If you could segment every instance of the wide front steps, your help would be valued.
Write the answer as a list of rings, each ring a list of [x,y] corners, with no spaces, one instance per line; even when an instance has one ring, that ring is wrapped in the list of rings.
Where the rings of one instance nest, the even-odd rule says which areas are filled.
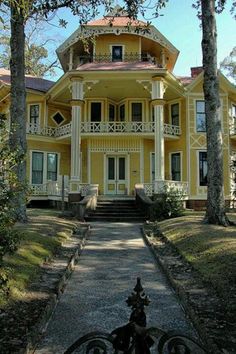
[[[145,220],[145,216],[142,211],[137,208],[134,199],[116,199],[118,198],[113,199],[109,198],[107,199],[101,198],[103,199],[98,199],[96,210],[92,211],[92,210],[88,211],[86,218],[85,216],[86,221],[101,221],[122,222],[142,222]]]

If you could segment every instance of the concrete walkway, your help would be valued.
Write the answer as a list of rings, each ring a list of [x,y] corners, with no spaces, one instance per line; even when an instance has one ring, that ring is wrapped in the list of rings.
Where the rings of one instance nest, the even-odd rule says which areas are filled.
[[[115,328],[128,322],[130,311],[125,302],[136,283],[136,278],[141,277],[143,286],[147,295],[149,295],[151,302],[146,310],[148,326],[153,325],[163,328],[164,330],[179,329],[189,334],[193,334],[192,328],[174,294],[168,285],[162,272],[157,266],[151,253],[143,241],[140,231],[140,225],[128,223],[105,223],[93,222],[91,233],[84,250],[62,297],[50,322],[45,335],[36,352],[38,354],[61,354],[77,339],[88,332],[95,330],[100,330],[110,332]]]

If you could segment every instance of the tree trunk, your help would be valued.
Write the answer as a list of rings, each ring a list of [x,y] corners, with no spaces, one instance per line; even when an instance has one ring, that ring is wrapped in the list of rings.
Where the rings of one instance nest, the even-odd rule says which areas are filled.
[[[11,74],[11,100],[10,113],[11,119],[9,143],[10,149],[17,153],[18,161],[15,171],[17,179],[17,184],[13,187],[14,196],[12,201],[12,205],[14,212],[15,219],[23,222],[27,222],[26,211],[26,194],[24,186],[26,185],[26,163],[25,158],[27,146],[26,141],[26,100],[25,77],[25,67],[24,52],[25,44],[24,23],[24,19],[21,10],[12,4],[11,9],[11,42],[10,40],[11,54],[10,66]]]
[[[204,70],[204,83],[203,85],[205,100],[207,147],[208,181],[207,204],[207,208],[205,218],[206,222],[212,224],[229,225],[229,221],[225,213],[224,187],[223,182],[223,144],[221,123],[220,110],[219,85],[217,67],[217,45],[216,41],[217,37],[217,33],[215,15],[215,0],[201,0],[202,20],[202,30],[203,34],[202,39],[203,66]]]

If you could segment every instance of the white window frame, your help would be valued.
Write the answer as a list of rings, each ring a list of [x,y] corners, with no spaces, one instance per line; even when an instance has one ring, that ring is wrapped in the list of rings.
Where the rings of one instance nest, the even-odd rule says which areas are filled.
[[[132,120],[132,104],[135,103],[141,103],[142,105],[142,120],[139,122],[141,123],[145,121],[144,117],[146,116],[144,116],[145,112],[145,101],[143,100],[133,100],[129,101],[129,120],[130,122],[134,122],[134,123],[136,122]]]
[[[45,151],[39,150],[33,149],[35,150],[30,150],[30,170],[29,179],[31,186],[32,184],[32,160],[33,152],[43,153],[43,183],[38,185],[41,185],[46,183],[51,180],[47,180],[47,154],[57,154],[57,180],[52,182],[58,182],[60,166],[60,159],[61,155],[59,152],[51,151]],[[34,185],[36,185],[35,183]]]
[[[50,119],[51,117],[51,121],[52,119],[54,123],[58,126],[64,125],[63,124],[66,120],[65,116],[64,116],[60,110],[59,110],[57,111],[52,115],[51,115]],[[62,117],[63,119],[63,121],[59,124],[54,120],[54,116],[59,113]]]
[[[183,179],[182,176],[183,172],[182,174],[183,169],[182,158],[183,152],[181,151],[172,151],[174,152],[170,152],[169,155],[169,170],[171,178],[171,180],[173,180],[172,177],[172,164],[171,166],[172,160],[172,155],[176,154],[180,154],[180,183]]]
[[[201,184],[200,186],[200,171],[199,167],[200,167],[199,165],[200,159],[199,159],[201,151],[202,152],[208,153],[207,152],[207,150],[202,149],[200,150],[196,150],[197,154],[197,186],[201,188],[207,188],[207,185],[202,186]]]
[[[197,128],[197,102],[202,101],[203,101],[205,105],[205,101],[204,97],[198,97],[200,98],[196,98],[194,101],[194,116],[195,128],[195,132],[198,134],[206,134],[206,130],[204,131],[198,131]],[[205,125],[206,123],[206,112],[205,114]]]
[[[173,125],[172,124],[172,119],[171,110],[171,106],[177,104],[179,105],[179,125],[178,125],[181,129],[181,101],[179,100],[172,100],[174,101],[170,101],[169,104],[169,124]]]
[[[28,103],[27,106],[27,118],[29,125],[30,123],[30,107],[33,106],[38,105],[39,107],[39,117],[38,126],[42,125],[41,124],[41,117],[42,107],[42,103],[36,102],[35,103],[31,102],[32,103]]]
[[[116,46],[118,47],[122,47],[122,63],[124,60],[125,50],[125,46],[126,45],[117,43],[113,43],[109,45],[110,50],[111,62],[112,60],[112,48]]]
[[[91,122],[92,122],[91,119],[91,107],[92,103],[101,103],[101,121],[97,121],[97,123],[105,121],[104,120],[104,102],[103,100],[95,99],[93,101],[93,99],[89,101],[88,108],[88,121]]]

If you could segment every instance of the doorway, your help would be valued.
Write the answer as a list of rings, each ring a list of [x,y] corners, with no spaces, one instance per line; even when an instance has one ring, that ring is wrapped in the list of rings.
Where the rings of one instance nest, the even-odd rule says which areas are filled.
[[[127,194],[127,165],[126,156],[113,155],[109,155],[108,157],[107,155],[106,166],[106,194],[113,195],[123,195]]]

